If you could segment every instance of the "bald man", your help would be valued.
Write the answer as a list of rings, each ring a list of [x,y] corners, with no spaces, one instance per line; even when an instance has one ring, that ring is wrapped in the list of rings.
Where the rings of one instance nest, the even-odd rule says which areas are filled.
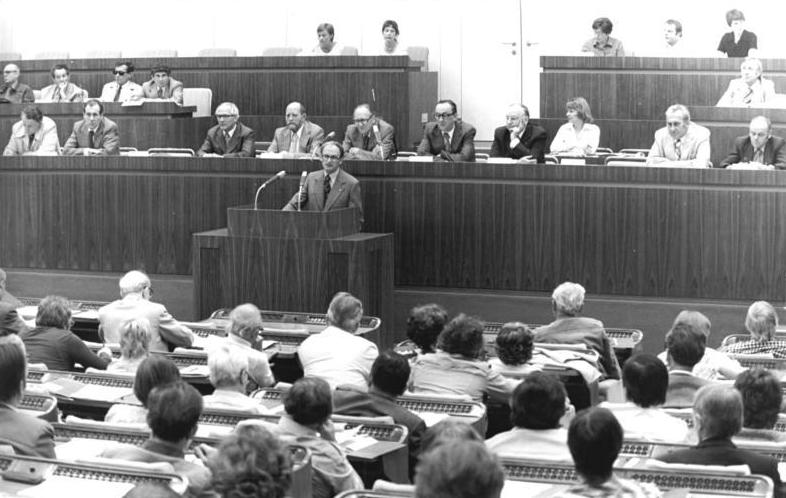
[[[751,119],[748,135],[736,138],[734,144],[734,148],[725,159],[721,162],[720,167],[734,169],[786,169],[786,140],[780,137],[772,135],[772,127],[771,122],[766,116],[758,116]]]
[[[384,160],[395,159],[397,154],[395,140],[395,131],[392,125],[375,116],[368,104],[361,104],[354,109],[353,116],[353,123],[348,126],[344,137],[343,147],[348,159],[373,160]]]
[[[0,98],[2,102],[13,103],[31,103],[35,101],[35,97],[33,91],[29,86],[19,82],[20,70],[16,64],[11,63],[6,65],[3,72],[4,83],[0,88]]]
[[[530,122],[528,108],[520,104],[512,104],[506,112],[506,125],[496,128],[494,135],[494,139],[491,150],[491,157],[503,157],[515,159],[522,163],[545,163],[544,152],[548,136],[546,130],[541,127]]]
[[[286,107],[285,114],[286,126],[275,129],[273,141],[266,152],[271,153],[280,153],[285,157],[299,157],[311,155],[323,141],[324,131],[321,127],[309,121],[305,106],[299,102],[292,102]]]

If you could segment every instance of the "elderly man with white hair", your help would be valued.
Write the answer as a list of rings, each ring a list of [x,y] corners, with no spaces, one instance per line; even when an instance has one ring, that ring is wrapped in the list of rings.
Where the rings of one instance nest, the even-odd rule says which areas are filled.
[[[606,379],[620,379],[620,368],[611,343],[605,331],[603,323],[595,319],[579,316],[584,305],[585,289],[581,285],[571,282],[564,282],[555,289],[552,295],[552,309],[555,319],[551,324],[540,327],[534,330],[534,342],[570,344],[585,344],[599,354],[601,371]]]
[[[248,303],[240,305],[233,309],[229,316],[230,322],[226,329],[227,335],[222,343],[233,347],[239,353],[243,354],[248,360],[247,372],[250,381],[254,384],[253,388],[271,386],[276,382],[270,367],[267,355],[262,349],[262,339],[263,323],[260,311],[255,305]]]
[[[770,354],[776,358],[786,358],[786,341],[776,339],[775,332],[778,326],[778,316],[774,307],[766,301],[756,301],[749,307],[745,321],[745,327],[752,337],[748,340],[737,342],[723,347],[722,351],[731,354]]]
[[[201,157],[254,157],[255,153],[254,145],[255,139],[255,131],[239,122],[239,108],[233,102],[224,102],[218,106],[215,112],[215,116],[218,124],[208,130],[205,140],[196,154]]]
[[[234,346],[224,345],[209,351],[208,358],[209,380],[216,390],[210,395],[203,396],[204,408],[210,409],[234,410],[255,413],[263,413],[267,411],[260,402],[247,396],[246,391],[246,386],[248,379],[248,360],[246,356],[238,353]]]
[[[168,352],[171,347],[190,347],[194,340],[194,334],[189,328],[181,324],[171,316],[164,305],[150,301],[153,293],[151,282],[147,275],[139,271],[131,271],[122,277],[119,282],[121,299],[108,304],[99,309],[99,331],[103,336],[105,343],[119,343],[121,330],[125,323],[132,319],[145,318],[150,322],[151,330],[150,352]]]

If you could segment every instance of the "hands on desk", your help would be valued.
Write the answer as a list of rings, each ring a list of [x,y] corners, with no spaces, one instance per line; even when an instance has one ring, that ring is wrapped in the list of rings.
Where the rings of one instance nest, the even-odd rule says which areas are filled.
[[[746,163],[739,163],[728,165],[725,169],[738,170],[774,170],[776,166],[772,165],[767,165],[757,162],[750,162]]]
[[[105,345],[100,349],[96,353],[98,357],[111,361],[112,361],[113,358],[112,351],[109,347]]]
[[[98,155],[102,155],[103,149],[88,148],[84,148],[82,153],[86,156]]]

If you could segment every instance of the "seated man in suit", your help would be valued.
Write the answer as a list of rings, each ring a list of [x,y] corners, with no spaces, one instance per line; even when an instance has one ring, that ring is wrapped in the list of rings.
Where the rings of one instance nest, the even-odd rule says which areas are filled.
[[[10,306],[14,309],[21,307],[22,303],[17,299],[9,292],[7,290],[7,275],[5,271],[0,267],[0,303],[4,303]]]
[[[283,209],[289,211],[297,210],[299,205],[301,210],[316,211],[326,211],[351,207],[357,207],[359,216],[358,220],[359,228],[363,224],[363,213],[361,192],[359,183],[357,179],[340,168],[343,161],[344,152],[339,142],[331,141],[322,145],[320,152],[323,169],[309,173],[302,192],[296,193]]]
[[[262,350],[263,332],[263,323],[260,311],[254,304],[246,303],[238,306],[232,310],[229,316],[230,323],[227,327],[227,336],[221,343],[231,346],[240,354],[244,355],[248,360],[248,366],[247,371],[251,385],[250,390],[273,385],[275,380],[269,364],[267,354]]]
[[[749,135],[736,138],[734,142],[734,148],[725,159],[721,160],[720,167],[734,169],[786,169],[786,140],[780,137],[772,135],[772,127],[770,119],[764,116],[756,116],[749,122]]]
[[[119,155],[119,134],[117,124],[104,116],[103,104],[95,99],[89,99],[83,106],[83,119],[75,123],[73,130],[63,148],[63,155]]]
[[[777,462],[773,457],[747,450],[737,448],[731,438],[741,431],[743,416],[743,403],[741,395],[734,387],[725,385],[708,385],[698,390],[693,407],[693,419],[699,443],[696,447],[672,452],[657,458],[668,463],[729,466],[736,465],[747,465],[752,473],[766,476],[773,480],[775,492],[774,496],[783,496],[780,489],[781,481]]]
[[[529,110],[525,105],[513,104],[508,109],[506,115],[506,125],[496,128],[490,156],[495,157],[505,157],[515,159],[522,163],[544,163],[544,153],[548,136],[546,130],[541,127],[530,122]],[[529,159],[524,158],[529,155]]]
[[[376,117],[371,110],[368,104],[361,104],[354,109],[353,116],[354,124],[348,125],[345,135],[343,147],[348,159],[379,160],[396,159],[395,131],[392,125]]]
[[[133,318],[145,318],[150,322],[152,334],[150,345],[150,352],[168,352],[171,347],[189,347],[193,344],[194,336],[189,328],[181,324],[171,316],[163,305],[150,301],[153,292],[149,277],[144,273],[137,271],[131,271],[122,277],[119,282],[121,299],[108,304],[98,310],[99,330],[106,343],[120,343],[120,332],[125,322]]]
[[[101,95],[99,100],[106,102],[122,102],[144,98],[144,93],[142,87],[131,80],[135,69],[134,64],[129,61],[125,61],[116,63],[113,71],[114,81],[107,83],[103,86]]]
[[[52,67],[50,73],[53,83],[41,90],[41,95],[37,102],[53,102],[57,103],[66,102],[83,102],[87,97],[87,91],[70,82],[70,71],[68,66],[64,64],[57,64]]]
[[[255,140],[255,131],[239,122],[239,111],[236,105],[230,102],[224,102],[217,107],[215,114],[218,124],[208,130],[205,141],[197,152],[199,157],[255,157],[255,152],[254,144]]]
[[[430,122],[425,125],[423,138],[417,149],[417,155],[432,155],[435,161],[460,161],[475,162],[475,150],[474,141],[476,130],[471,124],[462,121],[458,116],[456,103],[451,100],[442,100],[437,103],[434,116],[436,122]]]
[[[667,126],[656,131],[653,144],[647,158],[646,164],[659,166],[705,168],[711,166],[710,130],[704,127],[691,122],[689,110],[683,105],[676,104],[669,107],[665,112]]]
[[[151,79],[143,84],[142,87],[145,98],[150,99],[170,100],[180,105],[183,105],[183,83],[171,77],[171,70],[167,65],[159,64],[151,69]]]
[[[13,125],[10,139],[2,155],[8,156],[15,155],[59,155],[59,141],[56,124],[52,119],[45,117],[39,108],[34,105],[29,105],[23,109],[18,122]]]
[[[15,64],[12,63],[5,66],[4,71],[4,83],[0,88],[0,98],[3,102],[14,103],[31,103],[35,101],[35,97],[32,89],[27,85],[19,82],[20,68]]]
[[[23,413],[17,409],[23,397],[23,393],[26,385],[27,367],[25,355],[25,349],[20,339],[15,335],[0,341],[0,444],[10,444],[14,449],[16,453],[47,458],[55,458],[54,439],[54,431],[48,422]]]
[[[669,383],[664,406],[672,408],[684,408],[693,406],[695,394],[697,390],[710,382],[693,374],[693,368],[700,361],[704,354],[706,337],[701,331],[686,323],[678,323],[666,334],[667,362],[669,373]]]
[[[324,135],[324,130],[319,126],[309,121],[307,115],[305,106],[298,102],[292,102],[286,106],[285,114],[286,126],[275,129],[273,141],[266,152],[273,153],[281,153],[286,157],[301,157],[311,155],[322,142]]]

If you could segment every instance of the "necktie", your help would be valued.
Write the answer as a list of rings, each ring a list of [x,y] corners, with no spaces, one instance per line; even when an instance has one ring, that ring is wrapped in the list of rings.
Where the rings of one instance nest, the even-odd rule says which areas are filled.
[[[88,144],[91,149],[95,148],[94,136],[95,134],[93,130],[90,130],[89,133],[89,142]]]
[[[444,149],[446,152],[450,152],[450,135],[447,133],[443,133]]]
[[[757,148],[754,153],[753,160],[753,162],[755,162],[763,164],[764,162],[764,153],[763,148]]]
[[[520,142],[520,138],[517,134],[513,133],[511,133],[510,138],[510,148],[511,150],[516,148],[516,147]]]
[[[680,160],[681,158],[681,139],[677,139],[674,143],[675,160]]]
[[[53,99],[54,102],[60,102],[62,101],[62,97],[60,87],[57,87],[54,94]]]
[[[31,150],[34,142],[35,136],[34,134],[30,134],[28,138],[29,138],[28,146],[28,150]]]
[[[370,150],[369,148],[370,136],[368,135],[364,135],[363,138],[363,150]]]
[[[158,98],[164,98],[164,93],[162,88],[160,87],[158,87]]]
[[[331,190],[330,177],[331,176],[326,174],[324,178],[324,197],[325,201],[326,201]]]
[[[231,135],[227,132],[224,132],[223,134],[225,139],[225,143],[227,147],[227,149],[229,148],[229,144],[231,139]],[[228,150],[225,152],[229,152]]]
[[[122,87],[122,85],[118,85],[113,101],[116,102],[120,101],[119,100]]]
[[[291,132],[290,143],[289,152],[292,153],[297,153],[298,151],[298,147],[297,134],[293,132]]]
[[[744,105],[745,104],[751,104],[752,100],[753,93],[753,89],[750,87],[748,87],[747,91],[743,98]]]

